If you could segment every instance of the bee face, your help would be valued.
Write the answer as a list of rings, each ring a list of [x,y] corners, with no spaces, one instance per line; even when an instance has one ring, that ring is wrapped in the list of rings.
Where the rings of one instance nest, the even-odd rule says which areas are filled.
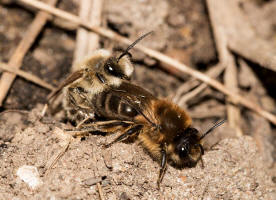
[[[174,139],[173,143],[167,147],[170,153],[171,151],[171,159],[174,165],[181,168],[182,167],[191,167],[195,166],[203,154],[203,149],[200,143],[198,130],[194,128],[189,127],[183,132],[176,137]]]
[[[131,77],[134,70],[134,68],[127,56],[125,56],[119,59],[111,55],[109,51],[101,49],[88,56],[83,62],[77,63],[75,68],[78,69],[87,69],[92,71],[97,74],[97,76],[100,82],[105,83],[109,85],[119,85],[122,79],[126,80],[130,80]]]
[[[104,62],[103,66],[104,74],[105,72],[106,76],[127,80],[130,80],[132,74],[134,69],[129,60],[127,57],[124,57],[119,60],[114,57],[110,57]]]

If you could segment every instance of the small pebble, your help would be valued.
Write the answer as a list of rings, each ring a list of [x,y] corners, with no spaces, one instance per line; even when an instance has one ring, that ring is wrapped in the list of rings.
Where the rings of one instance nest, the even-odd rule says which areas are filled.
[[[17,171],[17,176],[26,183],[28,184],[28,185],[31,189],[35,189],[39,187],[39,186],[43,184],[42,180],[39,178],[39,174],[37,168],[33,166],[22,165]]]

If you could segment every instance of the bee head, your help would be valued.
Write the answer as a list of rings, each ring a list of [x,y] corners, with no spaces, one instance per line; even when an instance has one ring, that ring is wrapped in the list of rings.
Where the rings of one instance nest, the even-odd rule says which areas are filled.
[[[121,58],[119,61],[114,57],[110,57],[104,62],[103,67],[104,72],[106,75],[107,76],[122,79],[126,80],[130,80],[133,72],[134,70],[134,68],[129,59],[126,57]]]
[[[152,32],[148,32],[140,37],[130,45],[117,57],[111,55],[109,51],[101,49],[88,56],[83,62],[79,63],[77,63],[74,67],[75,69],[86,68],[90,69],[91,70],[95,73],[101,83],[106,83],[109,85],[118,85],[120,84],[122,80],[130,80],[134,70],[134,67],[130,61],[129,57],[131,57],[131,54],[129,52],[136,44]]]
[[[83,69],[87,69],[87,71],[93,72],[98,78],[101,83],[105,83],[109,85],[118,85],[120,84],[122,79],[126,80],[130,80],[131,77],[134,70],[134,67],[127,56],[124,57],[119,60],[114,56],[112,55],[110,51],[103,49],[101,49],[96,51],[89,55],[80,62],[76,62],[74,66],[75,70]]]
[[[204,153],[203,147],[200,143],[200,138],[198,130],[194,128],[190,127],[186,129],[185,130],[185,131],[174,139],[174,153],[175,155],[173,161],[177,166],[186,167],[191,167],[195,166],[198,161]]]
[[[152,33],[152,31],[143,35],[136,40],[125,49],[117,58],[113,57],[111,57],[108,59],[106,61],[104,65],[104,69],[107,74],[111,76],[117,77],[121,79],[130,80],[131,78],[131,76],[134,70],[134,68],[129,59],[129,57],[132,57],[131,53],[128,52],[139,42],[144,38],[150,34]]]
[[[173,142],[175,144],[169,146],[169,150],[174,153],[171,154],[171,158],[174,164],[179,167],[194,167],[204,154],[204,150],[202,145],[201,143],[202,139],[216,128],[224,123],[227,120],[223,120],[219,122],[218,122],[207,131],[203,134],[201,136],[196,128],[190,127],[187,128],[175,138]],[[173,145],[174,149],[172,150]]]

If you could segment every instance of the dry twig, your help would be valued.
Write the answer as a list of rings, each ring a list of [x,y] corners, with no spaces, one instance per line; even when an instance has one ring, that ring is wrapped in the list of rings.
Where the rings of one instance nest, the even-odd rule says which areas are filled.
[[[240,110],[237,106],[233,105],[232,104],[227,102],[227,113],[229,125],[230,127],[234,128],[237,136],[242,136],[243,134],[243,133],[240,127]],[[237,73],[237,66],[235,65],[235,61],[233,57],[231,60],[231,62],[227,67],[224,76],[224,81],[226,86],[230,89],[235,92],[238,92]]]
[[[205,83],[200,84],[198,87],[197,87],[188,93],[181,97],[181,98],[178,103],[179,106],[184,107],[185,107],[187,101],[188,101],[197,95],[205,89],[206,89],[208,85]]]
[[[99,192],[100,199],[103,200],[105,199],[104,196],[102,189],[102,187],[100,183],[97,183],[97,187]]]
[[[32,23],[31,24],[28,28],[24,36],[17,47],[14,53],[11,57],[8,63],[9,66],[13,66],[15,68],[19,69],[22,63],[24,57],[27,52],[44,26],[48,18],[49,14],[46,13],[42,11],[40,11],[36,16]],[[0,106],[1,106],[16,76],[16,75],[9,72],[4,72],[1,77],[0,84]],[[49,0],[46,2],[51,5],[55,5],[57,1],[58,0]]]
[[[103,0],[93,0],[91,1],[92,3],[91,11],[90,13],[89,20],[93,26],[100,26],[101,22],[101,17],[103,6]],[[88,49],[87,47],[88,53],[89,53],[99,48],[99,35],[92,32],[89,32]]]
[[[74,62],[72,63],[76,63],[79,59],[82,59],[85,55],[86,57],[87,52],[88,44],[87,46],[88,36],[88,32],[85,28],[81,27],[78,27],[77,32],[76,41],[76,45],[74,53]],[[88,0],[83,0],[79,2],[79,16],[82,20],[89,21],[89,17],[91,5],[92,1]],[[74,66],[77,66],[73,64],[72,69],[72,71],[76,71],[76,69],[74,69]]]
[[[219,55],[219,59],[222,64],[226,66],[224,77],[224,81],[227,88],[234,92],[238,92],[237,73],[237,67],[235,63],[235,58],[228,49],[227,46],[229,39],[227,34],[233,26],[234,21],[238,20],[234,17],[236,16],[226,14],[225,9],[229,9],[227,6],[226,0],[221,0],[219,3],[215,0],[207,0],[208,9],[214,34],[215,40]],[[228,121],[231,127],[235,129],[238,136],[242,136],[242,132],[239,126],[240,116],[240,112],[239,108],[231,104],[232,103],[227,103],[227,109]]]
[[[180,105],[180,106],[184,106],[185,103],[189,100],[197,95],[208,86],[206,84],[194,79],[193,79],[186,82],[178,88],[178,89],[174,98],[173,97],[173,102],[174,102]],[[217,78],[223,71],[225,67],[224,65],[218,64],[209,69],[205,74],[213,78]],[[189,91],[193,88],[195,88],[191,91]],[[184,95],[183,95],[184,93],[188,93]]]
[[[38,77],[36,76],[19,69],[15,68],[4,63],[0,62],[0,68],[4,70],[5,71],[15,74],[21,77],[38,85],[45,88],[53,91],[56,88],[51,85],[47,83]]]
[[[276,125],[276,116],[264,110],[258,105],[239,95],[227,89],[224,85],[217,81],[196,70],[192,69],[181,63],[157,51],[145,47],[140,44],[136,44],[136,48],[148,55],[167,64],[168,65],[162,65],[165,70],[169,70],[169,66],[174,68],[178,76],[180,76],[184,73],[191,75],[197,79],[202,81],[213,87],[226,95],[230,96],[231,100],[236,104],[240,104],[254,111],[267,119],[271,122]],[[86,28],[101,35],[125,44],[130,45],[131,41],[128,39],[119,35],[112,31],[101,27],[93,26],[88,22],[82,20],[78,17],[69,13],[53,7],[41,2],[34,0],[18,0],[27,4],[50,13],[57,16],[70,21]]]
[[[215,117],[218,118],[224,118],[225,116],[225,109],[224,107],[226,106],[217,106],[213,108],[208,108],[207,111],[205,107],[205,109],[198,109],[194,111],[189,111],[190,116],[194,119],[203,119]]]
[[[92,51],[98,49],[99,45],[99,36],[96,34],[85,29],[81,27],[79,27],[77,31],[76,47],[75,49],[74,58],[74,62],[72,63],[76,63],[78,60],[82,59]],[[84,20],[89,21],[93,26],[97,26],[100,25],[101,19],[101,14],[103,1],[101,0],[84,0],[80,2],[80,12],[79,14],[81,19]],[[76,65],[73,64],[72,69],[72,71],[76,71],[78,69],[75,69]]]
[[[20,113],[26,115],[24,114],[28,114],[31,112],[29,111],[21,110],[13,109],[11,110],[6,110],[2,112],[0,112],[0,116],[6,114],[6,113],[15,112]]]

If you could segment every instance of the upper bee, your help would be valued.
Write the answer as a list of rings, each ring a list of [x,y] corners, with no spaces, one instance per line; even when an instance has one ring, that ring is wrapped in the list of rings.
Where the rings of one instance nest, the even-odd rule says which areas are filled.
[[[130,80],[134,70],[134,68],[129,59],[128,56],[132,57],[129,52],[137,43],[147,36],[153,32],[148,32],[140,37],[126,48],[118,57],[112,56],[110,52],[102,49],[97,51],[90,55],[85,59],[81,62],[76,64],[74,68],[79,70],[84,69],[88,72],[92,71],[96,76],[99,81],[104,84],[111,86],[118,86],[122,80]]]
[[[122,79],[126,80],[130,80],[134,70],[134,68],[131,62],[127,56],[122,57],[119,59],[111,55],[112,54],[108,51],[103,49],[97,51],[90,55],[81,62],[77,63],[75,68],[78,69],[84,69],[89,72],[90,71],[94,73],[99,81],[108,85],[118,85],[120,84]]]
[[[152,32],[148,32],[140,37],[126,48],[121,54],[117,55],[112,55],[109,51],[101,49],[89,55],[80,62],[77,62],[74,66],[75,71],[55,90],[48,96],[48,101],[49,101],[62,91],[64,95],[63,105],[67,113],[69,118],[73,121],[79,121],[84,119],[88,117],[93,114],[92,108],[91,101],[95,96],[109,88],[117,87],[121,85],[123,81],[128,81],[130,80],[134,70],[134,68],[129,58],[131,55],[129,52],[136,44]],[[128,110],[132,111],[134,110],[129,108]]]

